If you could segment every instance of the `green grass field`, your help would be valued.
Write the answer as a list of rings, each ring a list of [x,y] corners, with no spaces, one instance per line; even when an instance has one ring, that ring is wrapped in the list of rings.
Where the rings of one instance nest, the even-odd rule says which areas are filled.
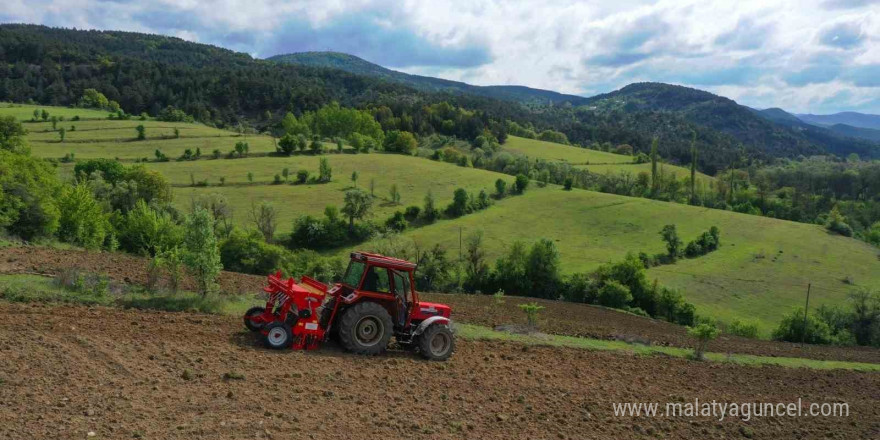
[[[580,164],[624,164],[631,163],[633,158],[629,156],[582,148],[549,142],[513,136],[508,136],[507,140],[501,149],[525,155],[531,158],[541,159],[549,161],[556,161],[567,162],[573,165]]]
[[[289,168],[292,183],[298,170],[305,169],[315,176],[318,172],[319,158],[311,155],[284,157],[269,157],[238,159],[203,160],[190,162],[151,163],[146,166],[167,176],[174,185],[191,185],[191,176],[197,181],[207,179],[211,187],[175,187],[175,204],[182,208],[189,208],[192,200],[214,192],[224,195],[235,210],[235,222],[247,225],[251,202],[268,201],[278,207],[282,220],[278,232],[289,232],[294,218],[304,214],[321,215],[327,205],[343,206],[344,191],[354,186],[350,178],[354,170],[359,173],[358,186],[368,192],[371,179],[375,178],[373,220],[383,221],[397,210],[403,210],[410,205],[422,206],[425,195],[430,189],[440,209],[451,201],[454,189],[464,188],[475,194],[484,189],[488,192],[493,191],[495,181],[500,177],[512,182],[512,177],[483,170],[466,168],[419,158],[392,154],[329,154],[322,156],[327,158],[333,170],[333,181],[325,184],[272,184],[275,174],[281,174],[283,168]],[[390,204],[390,189],[392,184],[396,184],[401,195],[400,205]],[[254,184],[248,184],[247,172],[254,173]],[[216,186],[221,176],[226,177],[226,186]]]
[[[64,117],[66,123],[75,116],[79,116],[82,119],[107,119],[109,112],[100,110],[77,108],[59,107],[38,105],[20,104],[12,104],[5,102],[0,102],[0,116],[4,116],[11,115],[23,122],[31,121],[33,117],[33,112],[35,109],[40,110],[44,109],[49,112],[49,117],[53,116]]]
[[[609,173],[614,174],[618,174],[622,172],[628,172],[635,176],[642,172],[651,173],[651,163],[634,164],[629,163],[627,164],[606,164],[584,165],[576,165],[575,168],[580,169],[585,169],[592,173],[605,175]],[[690,170],[686,168],[674,165],[661,163],[658,167],[660,173],[669,174],[673,175],[679,180],[690,176]],[[697,172],[696,177],[697,182],[709,183],[715,179],[703,173]]]
[[[604,262],[621,259],[628,252],[660,253],[665,249],[658,233],[665,224],[676,224],[685,243],[713,225],[722,229],[722,248],[709,255],[649,270],[649,276],[678,289],[704,313],[728,322],[735,318],[757,319],[765,337],[785,313],[803,304],[807,283],[812,283],[811,307],[831,303],[843,304],[848,292],[855,288],[880,285],[880,261],[877,249],[857,240],[827,233],[822,227],[730,212],[580,190],[566,191],[552,185],[542,189],[532,185],[525,195],[506,198],[485,211],[407,231],[404,238],[417,240],[422,249],[439,242],[457,256],[459,227],[465,234],[482,229],[489,261],[493,263],[515,239],[531,242],[543,237],[553,240],[559,248],[564,273],[592,270]],[[484,188],[491,191],[497,177],[512,181],[511,176],[413,157],[385,154],[327,154],[333,169],[333,180],[330,184],[272,185],[273,177],[287,167],[293,176],[301,167],[317,174],[318,159],[312,155],[151,163],[146,165],[166,175],[175,186],[175,204],[187,211],[193,198],[217,192],[226,196],[234,209],[234,222],[248,224],[251,204],[266,200],[280,209],[279,233],[287,232],[298,214],[320,214],[326,205],[341,205],[353,170],[360,172],[359,186],[367,190],[371,177],[376,179],[374,220],[383,221],[395,211],[414,204],[421,206],[427,190],[433,191],[438,209],[450,202],[454,189],[461,186],[475,193]],[[100,121],[81,121],[83,141],[105,139],[100,142],[74,142],[34,141],[48,137],[45,123],[25,124],[34,130],[27,136],[36,155],[58,158],[71,151],[79,158],[104,157],[131,159],[152,156],[157,147],[171,157],[179,156],[185,148],[201,148],[203,156],[218,148],[225,153],[240,139],[237,134],[196,124],[181,124],[181,139],[154,139],[132,142],[134,121]],[[512,137],[504,148],[522,148],[525,155],[540,151],[544,158],[574,163],[618,161],[611,165],[587,165],[588,169],[620,170],[646,166],[628,164],[629,157]],[[252,153],[275,151],[270,137],[247,136]],[[169,133],[174,124],[145,120],[148,136]],[[397,183],[402,196],[399,207],[388,204],[390,184]],[[187,187],[194,180],[207,180],[211,187]],[[247,184],[247,172],[254,172],[255,184]],[[69,173],[72,164],[63,164],[61,170]],[[223,175],[227,186],[215,186]],[[376,244],[366,243],[356,248],[369,249]]]
[[[404,236],[421,244],[440,243],[457,256],[459,227],[467,234],[482,229],[489,261],[493,261],[517,239],[530,243],[540,238],[547,238],[555,242],[560,252],[563,271],[570,273],[594,269],[602,263],[623,258],[629,252],[662,253],[665,249],[658,233],[665,224],[675,224],[685,243],[712,226],[719,226],[722,236],[722,248],[708,255],[649,270],[649,277],[682,291],[698,308],[698,312],[729,322],[734,318],[758,320],[766,337],[783,315],[795,307],[802,306],[808,282],[813,284],[811,308],[822,304],[842,304],[852,287],[843,281],[851,276],[857,286],[877,286],[880,282],[880,262],[877,249],[859,241],[828,233],[820,226],[678,204],[578,190],[565,191],[552,185],[542,189],[531,189],[524,195],[507,198],[485,211],[405,232]],[[356,247],[371,249],[374,243]]]

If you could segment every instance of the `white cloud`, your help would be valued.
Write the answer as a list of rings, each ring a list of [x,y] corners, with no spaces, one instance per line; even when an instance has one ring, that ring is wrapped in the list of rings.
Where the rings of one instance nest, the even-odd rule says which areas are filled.
[[[880,16],[876,0],[754,0],[698,1],[568,0],[528,1],[458,0],[425,2],[417,0],[305,0],[293,2],[250,0],[129,2],[56,0],[6,1],[0,9],[0,20],[83,28],[118,29],[164,33],[266,56],[309,46],[310,40],[372,59],[397,50],[403,54],[393,60],[407,72],[433,75],[480,84],[517,84],[578,94],[604,93],[634,81],[664,81],[710,90],[755,107],[780,106],[795,112],[829,112],[853,108],[880,113],[880,88],[870,75],[880,75]],[[415,54],[420,44],[430,51],[450,51],[450,57]],[[391,34],[393,38],[369,38],[371,32]],[[414,64],[403,61],[409,51],[414,52]],[[402,37],[410,40],[395,48],[394,41]],[[471,64],[461,57],[476,56]]]

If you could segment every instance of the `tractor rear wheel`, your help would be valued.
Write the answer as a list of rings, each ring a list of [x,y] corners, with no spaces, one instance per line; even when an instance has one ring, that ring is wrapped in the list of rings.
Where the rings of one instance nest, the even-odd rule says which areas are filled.
[[[256,323],[252,321],[248,318],[264,314],[265,308],[257,306],[258,307],[253,307],[248,310],[247,311],[244,316],[244,323],[247,329],[253,332],[256,332],[261,330],[265,324],[263,323]]]
[[[292,330],[288,324],[280,322],[273,322],[266,327],[266,333],[264,336],[264,343],[269,348],[278,350],[290,347],[293,339]]]
[[[386,350],[392,334],[393,325],[390,315],[384,307],[374,302],[361,302],[346,310],[339,323],[338,332],[339,340],[345,349],[356,354],[367,355],[374,355],[382,353]]]
[[[444,361],[448,359],[452,354],[454,350],[454,337],[452,332],[448,326],[436,323],[429,326],[418,338],[418,344],[420,353],[424,358],[429,360]]]

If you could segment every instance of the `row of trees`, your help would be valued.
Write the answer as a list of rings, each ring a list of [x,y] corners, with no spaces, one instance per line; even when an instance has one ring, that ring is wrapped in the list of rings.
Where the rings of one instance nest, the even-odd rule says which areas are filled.
[[[805,342],[815,344],[859,345],[880,347],[880,293],[864,289],[850,294],[848,298],[848,307],[822,305],[813,313],[804,316],[804,309],[797,309],[786,315],[772,335],[774,339],[792,342]]]

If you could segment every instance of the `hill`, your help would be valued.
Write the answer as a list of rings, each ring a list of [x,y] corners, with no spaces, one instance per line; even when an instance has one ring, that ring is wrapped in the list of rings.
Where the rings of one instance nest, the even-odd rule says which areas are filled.
[[[630,144],[638,151],[648,151],[652,138],[659,137],[661,156],[677,164],[689,161],[690,132],[697,132],[700,169],[710,175],[731,165],[802,155],[824,154],[878,156],[877,144],[845,137],[817,126],[793,127],[760,117],[731,100],[694,89],[657,83],[634,84],[617,91],[575,102],[564,95],[512,86],[480,87],[452,84],[442,80],[411,77],[341,55],[311,54],[306,61],[323,67],[253,59],[249,55],[166,36],[112,31],[84,31],[29,25],[0,24],[0,46],[4,49],[0,66],[0,100],[62,105],[76,105],[86,88],[96,88],[131,114],[146,112],[155,116],[168,105],[180,108],[200,121],[219,127],[241,126],[258,131],[278,132],[281,118],[286,112],[301,114],[334,102],[353,107],[389,107],[396,117],[418,114],[428,105],[446,103],[471,111],[488,128],[510,120],[538,131],[551,129],[563,132],[573,144],[590,145],[595,143]],[[431,124],[420,124],[409,128],[420,136],[434,133]],[[522,101],[535,98],[546,104]]]
[[[796,117],[807,123],[823,126],[830,126],[838,124],[842,124],[862,128],[880,130],[880,115],[867,114],[855,112],[842,112],[828,115],[797,114]]]
[[[492,262],[515,240],[553,239],[559,249],[564,273],[588,271],[605,262],[619,260],[629,252],[659,253],[664,249],[658,233],[665,224],[675,223],[685,242],[714,225],[722,230],[722,248],[706,256],[649,270],[650,276],[682,291],[701,311],[728,321],[735,318],[758,318],[765,334],[789,309],[800,305],[806,284],[813,283],[813,304],[841,303],[852,288],[880,284],[880,267],[876,249],[860,241],[826,233],[823,227],[731,212],[581,190],[565,191],[551,184],[544,188],[532,187],[523,195],[504,198],[484,211],[407,230],[402,238],[416,240],[423,249],[438,242],[454,255],[458,250],[459,229],[465,234],[478,230],[484,231],[487,257]],[[60,143],[49,122],[26,122],[33,154],[57,159],[70,152],[78,159],[89,157],[117,157],[131,164],[146,156],[144,165],[165,175],[174,185],[175,205],[186,213],[193,199],[215,193],[224,196],[233,210],[233,222],[249,226],[252,203],[262,200],[273,202],[280,212],[279,231],[285,233],[299,214],[321,215],[326,205],[341,205],[345,189],[352,186],[351,172],[359,171],[358,186],[366,189],[375,178],[374,221],[381,222],[394,212],[410,205],[421,205],[427,190],[432,191],[440,209],[451,201],[454,188],[464,188],[473,194],[484,188],[491,192],[497,178],[513,181],[508,175],[409,156],[376,153],[366,154],[335,153],[325,155],[333,168],[333,180],[326,184],[273,183],[286,167],[292,176],[301,168],[316,174],[318,158],[308,153],[285,157],[266,157],[273,147],[270,136],[241,134],[195,124],[97,119],[101,112],[43,106],[52,115],[65,115],[64,125],[78,125],[70,139]],[[597,172],[638,169],[627,156],[511,136],[504,148],[535,158],[565,162]],[[202,149],[202,160],[157,162],[151,153],[158,149],[174,159],[186,149]],[[234,142],[246,139],[252,147],[250,157],[225,159]],[[0,105],[0,114],[32,115],[33,106]],[[144,124],[148,140],[135,142],[133,124]],[[390,185],[396,184],[401,194],[400,206],[389,202]],[[60,164],[61,172],[69,175],[72,164]],[[372,248],[379,243],[364,243],[353,248]],[[221,150],[221,159],[212,159],[214,149]]]
[[[449,92],[470,94],[506,100],[535,104],[557,104],[565,102],[576,104],[586,99],[580,96],[561,94],[556,92],[520,86],[476,86],[461,82],[404,73],[386,68],[349,54],[334,52],[303,52],[271,56],[268,60],[280,63],[316,67],[323,67],[343,70],[351,73],[381,78],[393,82],[404,84],[419,90],[431,92]]]
[[[732,100],[703,91],[686,87],[659,83],[636,83],[613,92],[588,98],[586,106],[590,111],[601,114],[642,115],[642,120],[664,114],[671,116],[669,122],[674,133],[669,134],[664,130],[659,135],[667,137],[666,143],[689,145],[683,135],[689,132],[688,123],[707,130],[707,134],[698,131],[698,140],[703,140],[703,136],[712,135],[720,138],[705,148],[738,149],[745,148],[747,158],[793,157],[800,155],[833,154],[844,156],[855,153],[863,157],[880,157],[880,144],[844,136],[826,129],[810,125],[783,115],[781,109],[773,109],[769,112],[757,112]],[[686,157],[687,149],[677,149],[670,152],[676,158]]]

